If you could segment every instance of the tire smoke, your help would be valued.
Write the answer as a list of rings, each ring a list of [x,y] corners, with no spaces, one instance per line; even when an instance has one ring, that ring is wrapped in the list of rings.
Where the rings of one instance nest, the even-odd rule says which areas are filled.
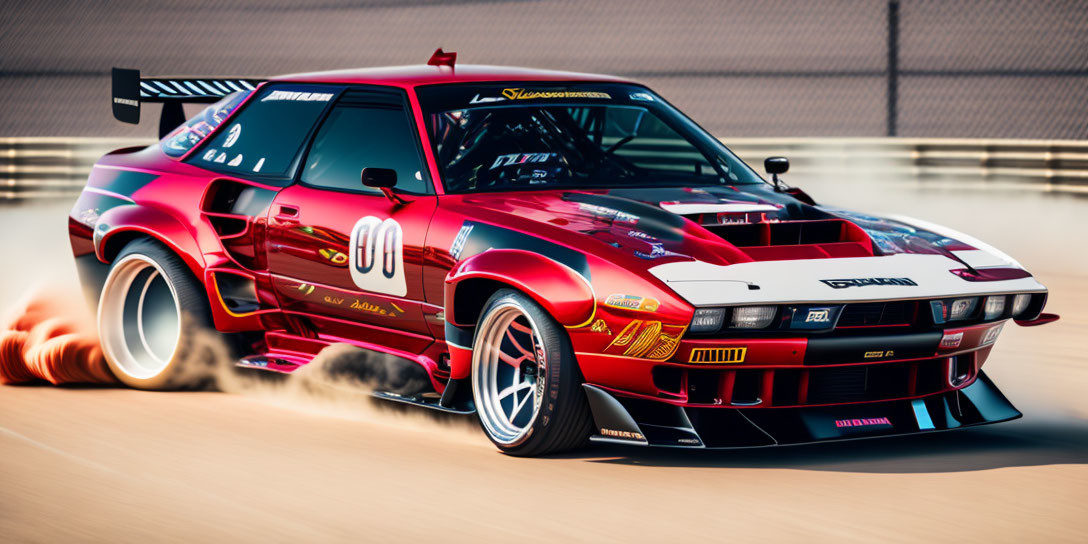
[[[4,324],[0,337],[0,384],[20,384],[47,382],[54,385],[69,384],[116,384],[115,380],[104,359],[92,321],[83,309],[82,297],[78,293],[67,294],[54,290],[39,292],[31,296]]]

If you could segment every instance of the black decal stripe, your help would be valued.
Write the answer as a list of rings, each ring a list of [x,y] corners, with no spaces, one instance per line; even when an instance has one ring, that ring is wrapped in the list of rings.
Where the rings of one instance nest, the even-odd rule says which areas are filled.
[[[123,170],[110,170],[96,169],[88,181],[88,186],[97,188],[125,196],[131,196],[135,192],[160,176],[156,174]]]
[[[588,281],[591,275],[585,255],[579,252],[533,236],[492,225],[466,221],[465,224],[473,227],[464,245],[459,259],[463,260],[490,249],[518,249],[528,251],[542,255],[567,266],[579,273]]]

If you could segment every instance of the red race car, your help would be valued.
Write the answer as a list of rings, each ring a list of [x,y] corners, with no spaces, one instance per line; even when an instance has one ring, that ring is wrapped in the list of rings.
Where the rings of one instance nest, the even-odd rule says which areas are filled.
[[[503,452],[535,456],[579,447],[588,440],[694,448],[759,446],[942,430],[1014,419],[1020,415],[980,370],[1003,326],[1044,324],[1058,317],[1043,313],[1048,291],[1012,258],[969,236],[909,218],[876,217],[818,205],[807,195],[777,179],[789,166],[783,157],[766,160],[770,183],[651,89],[610,76],[454,64],[454,55],[437,52],[428,65],[291,75],[265,81],[215,78],[141,78],[138,71],[114,69],[113,110],[119,120],[138,123],[141,103],[162,102],[160,144],[114,151],[99,160],[69,218],[71,242],[84,284],[98,293],[98,325],[105,358],[120,381],[142,390],[185,387],[192,332],[206,326],[247,341],[238,365],[283,373],[299,370],[330,344],[346,344],[394,357],[427,386],[377,391],[379,397],[448,411],[476,413],[487,435]],[[215,102],[186,122],[181,105],[187,102]]]

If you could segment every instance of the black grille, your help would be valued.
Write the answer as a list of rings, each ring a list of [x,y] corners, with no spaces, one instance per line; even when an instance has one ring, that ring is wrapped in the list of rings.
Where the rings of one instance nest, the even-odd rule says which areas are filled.
[[[867,397],[867,368],[863,366],[827,369],[820,371],[815,371],[810,374],[808,391],[808,402],[814,404],[864,401]]]
[[[911,325],[916,313],[917,301],[893,301],[891,302],[859,303],[846,305],[837,323],[837,328],[859,327],[896,326]]]

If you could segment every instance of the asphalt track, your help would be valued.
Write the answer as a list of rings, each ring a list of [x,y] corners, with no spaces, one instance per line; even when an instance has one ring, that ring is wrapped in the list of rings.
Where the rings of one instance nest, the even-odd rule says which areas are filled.
[[[875,184],[861,181],[803,183],[817,199],[862,209],[903,213],[966,230],[1015,256],[1051,289],[1049,310],[1062,314],[1060,323],[1032,329],[1007,326],[985,369],[1026,417],[1006,424],[923,436],[785,448],[710,452],[594,447],[572,455],[542,459],[514,459],[498,454],[471,421],[435,420],[416,413],[388,412],[363,401],[261,389],[230,393],[151,393],[115,388],[25,386],[0,388],[0,541],[403,541],[680,541],[770,540],[847,541],[1086,541],[1088,530],[1088,361],[1083,346],[1088,330],[1088,244],[1084,239],[1088,201],[1019,191],[935,188],[912,182]],[[69,203],[20,205],[0,209],[4,262],[0,299],[8,306],[35,285],[58,288],[73,281],[63,218]]]

